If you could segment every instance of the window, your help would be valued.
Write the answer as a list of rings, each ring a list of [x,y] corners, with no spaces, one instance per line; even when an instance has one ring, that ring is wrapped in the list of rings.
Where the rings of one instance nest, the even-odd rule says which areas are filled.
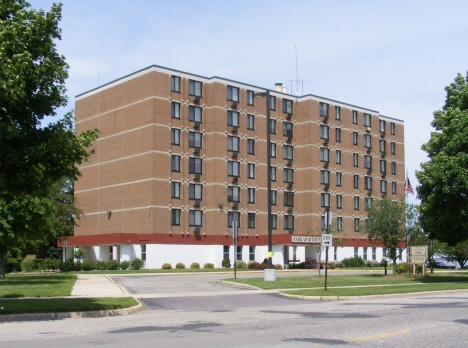
[[[323,139],[329,139],[329,127],[324,125],[320,125],[320,138]]]
[[[321,228],[322,230],[326,230],[327,229],[325,216],[321,216]]]
[[[327,148],[320,148],[320,161],[323,162],[329,162],[329,149]]]
[[[242,261],[242,246],[237,246],[237,249],[236,260]]]
[[[271,177],[271,181],[276,181],[276,169],[278,168],[274,167],[271,167],[271,174],[270,172]]]
[[[200,210],[190,210],[189,213],[189,226],[193,226],[198,227],[202,226],[202,216],[203,212]]]
[[[271,216],[271,228],[273,229],[277,229],[277,215],[273,214]]]
[[[368,155],[364,155],[364,168],[368,169],[372,169],[372,156]]]
[[[172,92],[176,92],[180,93],[180,77],[176,76],[172,76],[171,79],[171,90]]]
[[[365,189],[368,190],[372,190],[372,178],[371,176],[367,176],[364,178],[365,184]]]
[[[227,86],[227,100],[235,102],[239,102],[239,88],[231,86]]]
[[[392,182],[392,194],[396,194],[397,192],[396,193],[397,189],[396,182]]]
[[[200,158],[189,158],[189,173],[192,174],[202,174],[202,159]]]
[[[353,132],[353,145],[358,145],[358,136],[359,138],[358,132]]]
[[[371,148],[371,135],[367,134],[364,134],[364,147]]]
[[[180,145],[180,129],[171,129],[171,144],[174,145]]]
[[[369,210],[370,209],[372,205],[373,199],[369,197],[366,197],[365,200],[365,210]]]
[[[247,139],[247,153],[250,154],[254,154],[255,150],[254,152],[255,144],[255,140],[253,139]]]
[[[180,172],[180,156],[178,155],[172,155],[171,158],[171,170],[174,172]]]
[[[189,95],[201,97],[202,95],[202,83],[198,81],[190,80],[189,81]]]
[[[192,148],[202,148],[202,133],[194,132],[190,131],[189,134],[189,147]]]
[[[202,200],[203,185],[199,184],[189,184],[189,200]]]
[[[294,170],[289,168],[284,168],[283,171],[283,182],[286,183],[293,183],[294,181]]]
[[[379,143],[380,151],[381,153],[385,153],[386,151],[386,141],[384,140],[380,140]]]
[[[248,203],[251,204],[255,203],[255,189],[253,188],[248,188]]]
[[[114,259],[114,248],[115,247],[111,246],[109,248],[109,259],[112,260]]]
[[[386,173],[386,161],[384,160],[380,160],[380,172],[382,173]]]
[[[179,209],[172,209],[171,212],[171,224],[174,226],[179,226],[180,224],[180,216],[181,210]]]
[[[239,177],[239,172],[240,162],[234,161],[228,161],[228,176]]]
[[[342,209],[342,195],[337,195],[336,198],[336,205],[337,209]]]
[[[276,143],[270,143],[270,157],[272,158],[276,158]]]
[[[391,154],[394,155],[395,155],[395,151],[396,153],[395,148],[395,142],[391,142]]]
[[[367,261],[367,259],[368,247],[363,247],[363,260],[366,261]]]
[[[230,126],[235,127],[239,127],[239,113],[237,112],[231,111],[227,111],[227,125]]]
[[[385,133],[385,128],[386,122],[383,120],[379,120],[379,131],[383,133]]]
[[[330,207],[330,194],[328,193],[321,193],[321,207]]]
[[[292,137],[293,137],[293,123],[289,122],[283,122],[283,136]]]
[[[250,179],[254,179],[255,177],[255,164],[251,163],[248,163],[247,166],[247,177]]]
[[[171,185],[171,197],[175,199],[180,199],[180,191],[181,183],[179,182],[172,182]]]
[[[381,180],[380,185],[380,189],[381,193],[386,193],[387,191],[387,181],[385,180]]]
[[[341,130],[340,128],[336,128],[335,131],[335,138],[336,142],[341,142]]]
[[[371,127],[371,115],[369,114],[364,113],[363,116],[363,125],[367,127]]]
[[[321,184],[328,185],[330,184],[330,171],[326,170],[321,170]]]
[[[270,119],[270,133],[272,134],[276,134],[276,120]]]
[[[355,153],[353,155],[353,165],[354,167],[358,167],[359,165],[358,160],[359,162],[359,155]]]
[[[357,124],[358,122],[358,112],[353,110],[352,113],[352,120],[353,124]]]
[[[335,106],[335,118],[336,120],[340,120],[341,118],[340,114],[341,108],[339,106]]]
[[[292,215],[285,215],[284,218],[284,229],[287,230],[294,230],[294,216]]]
[[[342,173],[338,172],[336,174],[336,186],[340,186],[338,187],[342,186]]]
[[[294,113],[293,112],[293,101],[291,100],[283,99],[283,113],[290,114]]]
[[[359,218],[354,218],[354,231],[359,232],[359,228],[360,220]]]
[[[293,160],[293,146],[285,145],[283,145],[283,159],[292,160]]]
[[[180,119],[180,103],[172,102],[171,105],[171,117],[176,119]]]
[[[372,260],[375,261],[376,259],[376,252],[377,248],[373,247],[372,250]]]
[[[337,225],[336,227],[338,231],[341,231],[343,229],[342,224],[342,219],[344,218],[340,217],[337,217]]]
[[[271,192],[271,204],[273,205],[277,205],[277,191],[273,190]]]
[[[189,106],[189,121],[202,123],[202,108],[194,106]]]
[[[354,257],[358,257],[359,255],[359,247],[354,247]]]
[[[359,188],[359,175],[355,175],[353,176],[354,188]]]
[[[223,260],[227,258],[229,258],[229,252],[230,246],[223,246]]]
[[[359,210],[359,198],[360,197],[356,196],[354,198],[354,210]]]
[[[254,115],[250,114],[247,114],[247,129],[252,130],[254,130]]]
[[[146,261],[146,245],[141,245],[141,260]]]
[[[270,96],[270,110],[276,110],[276,97],[274,96]]]
[[[227,139],[227,149],[228,151],[239,152],[239,140],[240,138],[236,136],[228,136]]]
[[[336,150],[336,164],[341,164],[342,162],[342,154],[341,150]]]
[[[255,228],[255,215],[257,214],[253,213],[248,213],[248,228]]]
[[[240,202],[240,187],[234,186],[228,186],[228,202]]]
[[[240,213],[238,212],[228,212],[228,227],[231,228],[232,226],[232,222],[235,221],[237,222],[237,227],[240,228]]]
[[[396,174],[396,162],[391,162],[391,172],[392,174]]]
[[[249,246],[249,259],[250,261],[254,261],[255,259],[255,246]]]
[[[395,135],[395,123],[391,122],[390,124],[391,130],[391,135]]]
[[[253,107],[254,103],[254,93],[253,91],[247,90],[247,105],[252,105]]]
[[[294,192],[284,192],[284,206],[294,206]]]
[[[319,104],[320,110],[320,116],[324,117],[328,117],[329,115],[328,110],[329,112],[329,105],[325,103],[321,103]]]

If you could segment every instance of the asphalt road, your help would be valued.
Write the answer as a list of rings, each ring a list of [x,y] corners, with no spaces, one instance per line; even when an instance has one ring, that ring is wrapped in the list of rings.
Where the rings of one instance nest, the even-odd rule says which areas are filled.
[[[255,294],[248,290],[241,291],[233,295],[226,291],[230,288],[212,283],[212,278],[203,276],[169,276],[135,277],[125,277],[125,281],[133,285],[132,291],[171,291],[176,295],[171,297],[156,297],[144,299],[149,309],[133,315],[103,318],[69,319],[49,321],[14,322],[0,324],[0,347],[7,347],[123,347],[189,347],[193,348],[226,347],[341,347],[464,347],[468,345],[468,292],[461,292],[422,296],[344,301],[309,301],[286,298],[276,294]],[[186,296],[189,284],[196,293]]]

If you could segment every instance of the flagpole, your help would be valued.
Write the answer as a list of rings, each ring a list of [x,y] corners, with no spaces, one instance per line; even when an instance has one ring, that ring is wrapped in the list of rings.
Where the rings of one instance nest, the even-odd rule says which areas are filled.
[[[405,216],[406,214],[408,203],[408,169],[406,170],[405,189],[405,205],[406,203],[405,210]],[[410,262],[409,249],[409,245],[408,232],[406,227],[407,239],[407,244],[406,248],[407,252],[407,260],[408,264]],[[406,226],[407,228],[407,225]]]

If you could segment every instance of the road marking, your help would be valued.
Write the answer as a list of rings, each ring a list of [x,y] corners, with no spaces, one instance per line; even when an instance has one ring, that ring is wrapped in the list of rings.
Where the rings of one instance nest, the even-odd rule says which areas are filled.
[[[401,335],[408,334],[412,331],[409,330],[407,331],[403,331],[391,333],[382,334],[373,336],[364,337],[348,340],[345,342],[352,342],[361,341],[370,340],[388,337]]]

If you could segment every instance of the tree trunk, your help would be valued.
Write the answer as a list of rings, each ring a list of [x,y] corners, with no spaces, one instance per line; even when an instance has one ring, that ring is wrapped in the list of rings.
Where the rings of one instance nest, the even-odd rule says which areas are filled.
[[[394,260],[393,258],[393,276],[396,276],[396,266],[397,268],[396,263],[396,259],[397,261],[396,257]]]
[[[5,279],[5,253],[0,247],[0,279]]]

